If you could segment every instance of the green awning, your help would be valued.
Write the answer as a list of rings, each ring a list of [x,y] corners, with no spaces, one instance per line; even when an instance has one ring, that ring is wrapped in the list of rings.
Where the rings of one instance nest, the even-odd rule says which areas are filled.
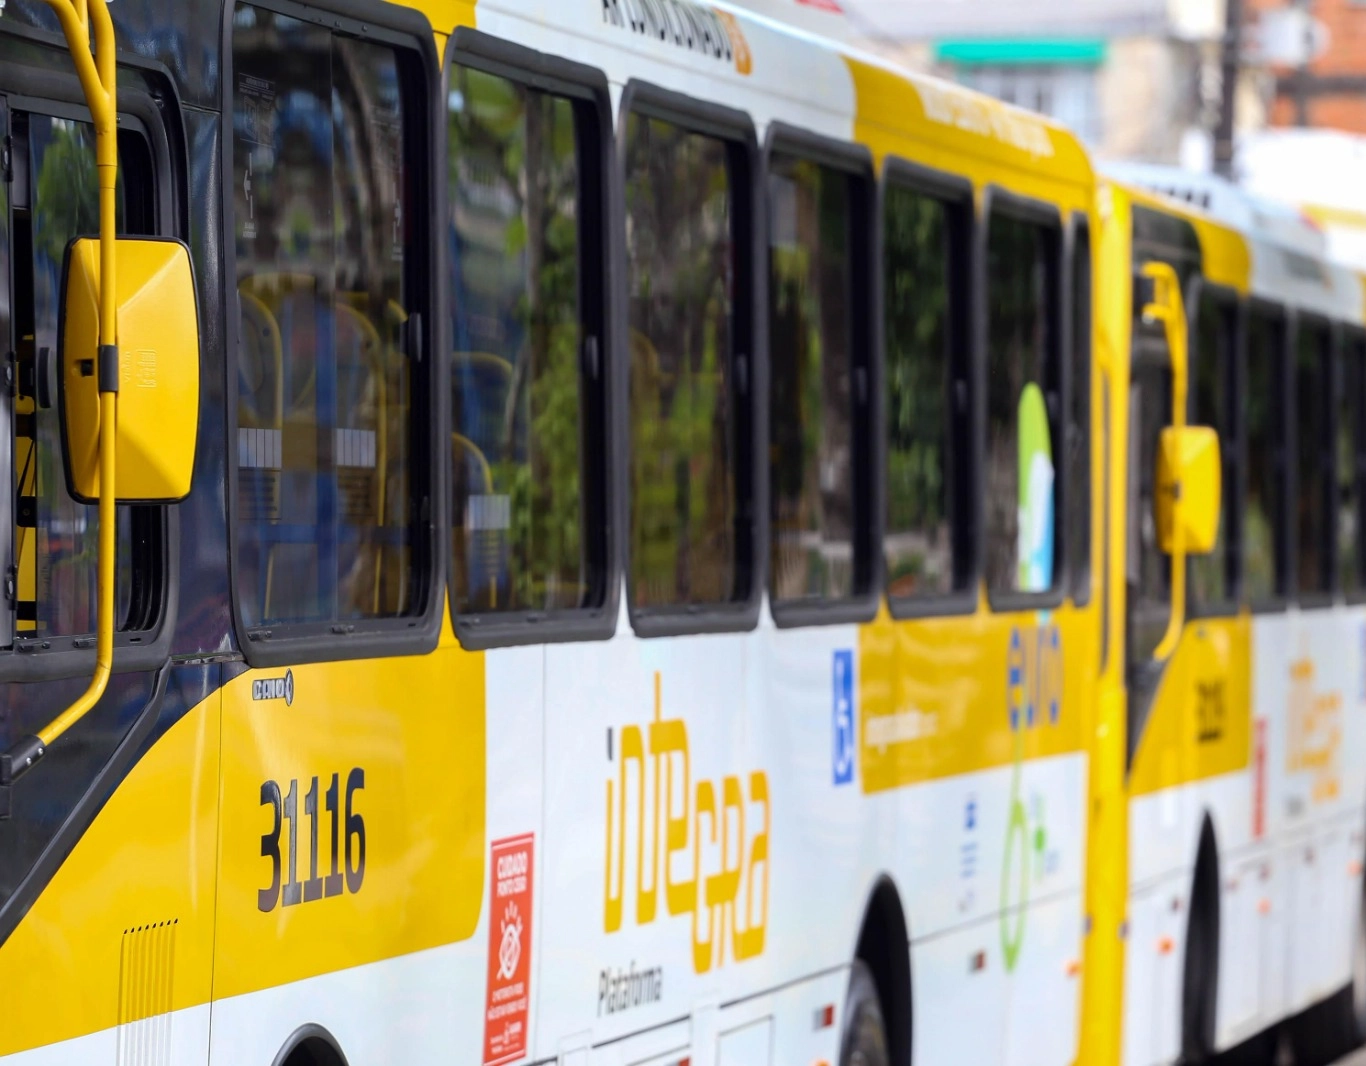
[[[948,40],[937,42],[935,52],[938,62],[967,66],[998,65],[1098,65],[1105,60],[1106,42],[1101,38],[1002,38],[998,39]]]

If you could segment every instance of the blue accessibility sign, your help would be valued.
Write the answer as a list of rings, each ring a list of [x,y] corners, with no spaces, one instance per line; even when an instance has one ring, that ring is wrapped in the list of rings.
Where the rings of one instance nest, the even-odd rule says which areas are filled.
[[[851,650],[838,650],[834,652],[832,673],[833,693],[833,781],[836,786],[848,784],[853,781],[856,743],[853,700],[853,655]]]

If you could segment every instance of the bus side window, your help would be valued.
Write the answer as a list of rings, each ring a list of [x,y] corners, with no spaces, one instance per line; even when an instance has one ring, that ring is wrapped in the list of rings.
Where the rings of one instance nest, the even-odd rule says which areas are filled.
[[[1092,527],[1092,287],[1090,234],[1085,215],[1074,218],[1069,267],[1071,310],[1069,342],[1070,378],[1070,402],[1068,406],[1066,470],[1063,499],[1066,515],[1064,549],[1068,559],[1069,587],[1075,604],[1085,604],[1089,600],[1092,581],[1091,549]]]
[[[1018,214],[1007,208],[993,208],[988,222],[986,311],[987,325],[987,432],[985,486],[985,561],[988,590],[994,594],[1045,593],[1060,587],[1059,501],[1064,449],[1059,299],[1060,295],[1061,234],[1057,224],[1030,220],[1035,212]]]
[[[1141,331],[1136,324],[1131,371],[1129,433],[1128,571],[1130,628],[1129,663],[1140,674],[1150,662],[1168,626],[1171,607],[1170,558],[1160,548],[1154,516],[1158,451],[1162,430],[1171,424],[1173,407],[1172,372],[1166,341],[1153,331]]]
[[[421,167],[410,164],[413,140],[403,52],[396,47],[347,37],[317,24],[239,3],[233,14],[233,146],[238,311],[236,589],[242,622],[266,640],[272,626],[313,625],[320,632],[351,632],[355,622],[409,617],[423,610],[420,500],[425,476],[423,397],[410,347],[421,305],[423,254],[415,203]]]
[[[665,118],[634,110],[625,117],[624,154],[630,379],[629,595],[634,611],[653,612],[746,604],[753,593],[751,355],[749,344],[748,168],[742,143],[691,130]]]
[[[452,600],[457,615],[575,610],[602,604],[606,585],[605,449],[601,365],[600,186],[597,117],[589,102],[535,89],[473,67],[454,65],[448,97],[450,239],[455,262],[450,283],[454,348],[451,370],[452,431]]]
[[[1332,334],[1327,322],[1301,315],[1297,322],[1295,352],[1296,442],[1295,446],[1296,590],[1300,597],[1316,597],[1331,594],[1334,551],[1331,531],[1332,437]]]
[[[1282,309],[1254,303],[1249,313],[1246,370],[1241,408],[1246,418],[1246,493],[1241,527],[1244,599],[1256,606],[1288,595],[1286,573],[1289,562],[1284,514],[1286,507],[1287,442],[1286,375],[1286,321]]]
[[[771,473],[770,583],[775,613],[787,604],[848,600],[869,592],[873,572],[867,538],[871,523],[871,314],[869,266],[870,178],[864,174],[813,162],[779,151],[769,164],[770,469]]]
[[[1195,318],[1190,357],[1190,424],[1213,427],[1219,435],[1223,467],[1221,519],[1215,548],[1207,555],[1189,557],[1191,608],[1205,613],[1232,609],[1237,590],[1238,546],[1237,526],[1239,518],[1236,508],[1238,477],[1238,411],[1234,403],[1236,363],[1234,358],[1238,320],[1237,301],[1202,286]]]
[[[972,205],[970,188],[956,198],[931,194],[898,177],[892,168],[884,190],[883,236],[886,438],[886,523],[883,544],[887,595],[894,609],[917,600],[968,592],[975,574],[974,539],[973,397],[970,322]]]
[[[14,637],[51,643],[54,638],[78,638],[95,631],[97,508],[71,499],[65,479],[59,409],[47,383],[58,347],[60,287],[66,248],[72,238],[98,231],[98,186],[95,174],[94,130],[89,122],[34,112],[18,112],[11,116],[15,168],[24,179],[13,184],[13,324],[15,360],[13,483]],[[149,631],[158,621],[164,584],[164,510],[152,506],[119,506],[116,625],[119,632]],[[155,234],[156,204],[152,158],[149,143],[130,120],[119,133],[120,168],[117,195],[117,224],[120,234]]]
[[[1339,360],[1340,370],[1337,392],[1338,404],[1335,416],[1337,490],[1334,521],[1337,550],[1337,572],[1340,589],[1350,598],[1358,598],[1362,591],[1366,568],[1363,564],[1363,554],[1366,550],[1366,524],[1363,520],[1363,509],[1366,505],[1366,414],[1366,335],[1352,330],[1344,339]]]

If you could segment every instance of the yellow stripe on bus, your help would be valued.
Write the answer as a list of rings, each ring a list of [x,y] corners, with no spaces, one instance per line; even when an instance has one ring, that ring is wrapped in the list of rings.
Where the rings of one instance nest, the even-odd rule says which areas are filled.
[[[861,630],[859,674],[860,762],[863,791],[873,793],[1011,765],[1017,762],[1082,752],[1094,694],[1094,670],[1081,669],[1081,664],[1096,661],[1095,612],[1061,611],[998,615],[981,612],[965,617],[896,622],[885,613]]]

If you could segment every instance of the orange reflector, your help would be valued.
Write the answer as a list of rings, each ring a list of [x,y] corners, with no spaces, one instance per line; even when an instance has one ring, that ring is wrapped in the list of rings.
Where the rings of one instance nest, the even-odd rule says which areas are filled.
[[[1263,915],[1267,915],[1272,911],[1271,902],[1268,898],[1264,898],[1259,901],[1258,908],[1259,913]]]
[[[1348,866],[1349,876],[1353,877],[1357,877],[1361,875],[1364,867],[1360,861],[1351,861]]]
[[[1175,947],[1175,943],[1173,938],[1169,936],[1164,936],[1158,940],[1158,954],[1165,955],[1172,953]]]
[[[1074,959],[1068,962],[1066,968],[1066,975],[1070,978],[1075,978],[1081,973],[1081,961]]]

